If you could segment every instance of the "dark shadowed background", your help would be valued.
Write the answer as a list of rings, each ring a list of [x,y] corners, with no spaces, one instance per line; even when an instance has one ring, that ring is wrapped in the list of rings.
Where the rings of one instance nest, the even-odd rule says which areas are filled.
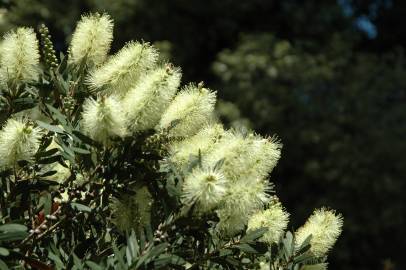
[[[1,0],[0,29],[2,33],[17,25],[30,25],[36,27],[42,22],[49,27],[57,49],[64,52],[69,41],[63,38],[72,32],[81,13],[93,11],[108,12],[115,20],[114,52],[127,41],[134,39],[153,42],[173,63],[182,67],[185,81],[203,81],[211,88],[216,89],[221,100],[216,111],[227,125],[237,127],[245,126],[265,135],[278,135],[284,144],[282,160],[270,178],[275,182],[281,200],[292,215],[291,228],[299,227],[315,207],[328,206],[341,212],[345,218],[344,232],[329,258],[331,270],[405,269],[405,260],[402,255],[406,239],[406,206],[405,202],[406,150],[406,65],[405,60],[406,32],[406,1],[398,0],[220,0],[76,0],[66,1],[44,0]]]

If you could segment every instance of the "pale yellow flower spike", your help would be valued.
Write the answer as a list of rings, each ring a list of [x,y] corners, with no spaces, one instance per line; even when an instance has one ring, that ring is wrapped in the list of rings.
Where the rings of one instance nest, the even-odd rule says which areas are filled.
[[[82,127],[85,133],[93,139],[106,145],[109,144],[112,137],[124,137],[126,134],[126,122],[125,115],[122,109],[121,103],[113,96],[108,97],[100,97],[97,101],[91,98],[87,99],[83,104],[82,123]]]
[[[342,231],[343,221],[342,215],[336,213],[332,210],[322,209],[314,210],[314,212],[303,226],[299,228],[295,234],[296,239],[296,243],[297,249],[304,242],[309,235],[313,235],[310,241],[311,249],[310,249],[313,254],[318,257],[323,257],[332,248]]]
[[[92,91],[103,91],[109,94],[113,93],[121,97],[123,97],[138,81],[141,76],[145,74],[146,71],[153,69],[158,58],[158,54],[155,48],[154,48],[147,43],[131,42],[125,45],[121,50],[111,57],[101,66],[92,72],[87,78],[87,82]]]
[[[207,212],[218,205],[222,199],[226,192],[226,186],[227,182],[222,173],[218,171],[210,169],[205,169],[197,168],[190,174],[186,177],[184,181],[183,188],[182,200],[184,204],[189,205],[196,203],[196,209],[200,212]]]
[[[276,201],[271,204],[268,209],[260,211],[256,213],[251,216],[248,222],[248,231],[254,230],[263,227],[268,228],[268,231],[262,236],[261,240],[270,244],[274,243],[278,243],[280,239],[287,227],[289,219],[289,214],[285,211],[280,203]]]
[[[180,69],[168,65],[166,66],[160,67],[150,72],[141,78],[138,84],[128,92],[123,100],[123,104],[127,117],[129,129],[134,132],[138,132],[155,128],[159,121],[163,113],[176,93],[178,87],[179,87],[181,76]]]
[[[216,93],[200,86],[188,85],[176,96],[163,115],[157,129],[163,129],[170,128],[169,135],[175,137],[188,137],[197,133],[198,131],[212,120],[212,116],[216,99]],[[174,125],[171,129],[171,125]]]
[[[203,160],[209,152],[212,151],[215,145],[225,132],[221,124],[215,124],[213,125],[208,125],[203,128],[195,135],[184,140],[180,141],[176,141],[171,144],[169,148],[169,159],[176,165],[178,169],[181,169],[188,165],[191,156],[197,156],[200,152]]]
[[[272,190],[272,185],[266,180],[256,180],[247,182],[241,181],[235,183],[229,182],[227,191],[219,205],[219,207],[216,212],[220,219],[220,221],[217,225],[218,230],[231,236],[241,231],[248,222],[249,217],[254,213],[262,209],[267,204],[268,204],[271,198],[269,194]]]
[[[2,84],[11,83],[20,83],[36,81],[39,75],[39,59],[40,57],[38,49],[38,41],[32,28],[21,27],[8,33],[4,37],[0,48],[1,52],[0,65],[0,78]]]
[[[212,166],[219,160],[224,159],[224,164],[222,168],[226,176],[231,181],[240,181],[240,180],[248,182],[257,179],[262,179],[267,177],[268,175],[276,165],[280,157],[281,149],[281,144],[274,138],[267,139],[257,135],[251,134],[245,136],[238,132],[229,132],[231,131],[225,133],[212,152],[210,152],[204,160],[207,166]]]
[[[41,128],[34,127],[27,122],[23,120],[9,119],[5,125],[0,131],[0,169],[11,168],[16,165],[17,161],[21,160],[32,161],[33,158],[39,147],[42,134]]]
[[[84,15],[78,23],[72,38],[70,45],[70,61],[76,64],[80,64],[85,59],[87,64],[90,66],[96,66],[104,62],[107,56],[113,37],[113,22],[109,15],[105,14],[101,15],[97,13],[96,14]]]

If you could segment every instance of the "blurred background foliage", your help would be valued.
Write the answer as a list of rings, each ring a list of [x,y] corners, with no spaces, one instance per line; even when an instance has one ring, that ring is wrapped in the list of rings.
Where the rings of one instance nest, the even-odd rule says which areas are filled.
[[[63,39],[72,32],[81,13],[93,11],[107,12],[115,19],[115,35],[113,51],[122,46],[124,41],[134,39],[151,41],[174,63],[182,67],[185,81],[205,81],[208,86],[217,90],[222,101],[218,106],[218,115],[230,126],[252,128],[265,135],[277,134],[284,143],[283,157],[272,177],[278,184],[278,193],[289,211],[295,214],[291,226],[298,227],[309,214],[309,210],[327,204],[343,213],[345,220],[344,234],[330,257],[330,269],[404,269],[403,248],[406,238],[406,207],[404,198],[406,169],[406,69],[404,57],[406,42],[406,28],[401,26],[406,14],[406,2],[401,0],[252,0],[248,1],[228,0],[114,0],[73,0],[67,1],[41,0],[3,0],[0,12],[0,31],[4,32],[16,25],[30,25],[34,27],[43,22],[50,28],[57,50],[66,50],[67,41]]]

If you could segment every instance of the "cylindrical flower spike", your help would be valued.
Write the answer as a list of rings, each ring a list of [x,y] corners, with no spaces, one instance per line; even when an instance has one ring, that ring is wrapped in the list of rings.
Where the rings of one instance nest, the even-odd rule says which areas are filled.
[[[157,68],[141,78],[138,84],[128,92],[123,100],[123,105],[127,114],[128,124],[130,131],[143,131],[149,129],[153,129],[158,123],[163,113],[168,106],[171,100],[176,93],[178,87],[179,87],[181,76],[180,70],[169,65],[165,67]]]
[[[148,70],[153,69],[157,60],[158,56],[156,49],[151,46],[147,43],[130,42],[117,53],[111,57],[100,67],[93,71],[87,79],[87,83],[89,84],[91,90],[96,91],[103,91],[107,93],[113,93],[122,97],[135,85],[140,77]]]
[[[195,135],[184,140],[180,141],[176,141],[171,144],[169,148],[169,158],[171,162],[175,164],[178,169],[184,168],[189,163],[191,155],[197,156],[200,152],[203,160],[207,154],[212,151],[215,145],[225,132],[221,124],[215,124],[213,125],[208,125],[203,128]]]
[[[242,181],[234,183],[228,183],[228,189],[221,202],[219,208],[216,212],[220,219],[220,221],[217,225],[217,229],[231,236],[241,231],[248,222],[248,218],[255,212],[261,209],[263,209],[264,205],[268,204],[271,199],[269,193],[272,192],[272,186],[268,181],[262,180],[257,180],[255,181],[250,181],[246,182]]]
[[[38,80],[39,70],[39,60],[38,41],[32,28],[20,27],[15,30],[10,32],[5,35],[1,44],[0,73],[0,78],[3,83],[22,83],[34,81]]]
[[[172,137],[188,137],[195,134],[204,126],[211,121],[213,111],[216,100],[216,94],[208,89],[204,88],[201,86],[188,85],[175,97],[163,115],[157,129],[165,129],[170,128],[169,132]]]
[[[108,14],[101,15],[97,13],[96,14],[84,15],[78,23],[74,33],[73,34],[70,46],[70,61],[76,64],[81,64],[81,62],[85,60],[87,64],[91,66],[98,65],[104,62],[107,56],[108,51],[109,51],[113,36],[113,22]]]
[[[125,114],[119,101],[113,96],[107,97],[100,97],[97,101],[91,98],[87,99],[83,104],[82,123],[82,127],[85,133],[95,140],[104,144],[109,144],[112,137],[124,137],[126,134],[126,123]]]
[[[275,138],[266,139],[254,134],[250,134],[246,136],[237,132],[226,132],[212,152],[208,153],[204,163],[208,166],[211,166],[223,158],[224,162],[222,169],[227,177],[232,181],[239,181],[239,179],[243,179],[245,181],[250,181],[251,179],[266,178],[271,171],[275,167],[280,156],[281,149],[281,145]]]
[[[276,201],[271,203],[269,207],[265,210],[257,212],[251,216],[248,222],[248,231],[258,229],[262,227],[268,228],[268,231],[262,236],[261,240],[270,244],[274,243],[278,243],[286,228],[288,224],[289,219],[289,215],[283,208],[280,202]]]
[[[222,199],[226,192],[226,186],[227,182],[221,172],[209,169],[205,169],[197,168],[190,174],[185,178],[183,188],[183,202],[190,205],[191,204],[196,203],[196,209],[200,212],[206,212],[214,208]]]
[[[31,161],[33,158],[39,147],[42,134],[41,129],[33,126],[27,122],[23,120],[9,119],[5,125],[0,131],[0,169],[10,168],[16,165],[17,161],[22,160]]]
[[[271,198],[270,194],[273,190],[273,185],[266,180],[255,179],[250,181],[240,181],[232,183],[229,183],[229,187],[222,203],[222,208],[227,208],[231,211],[238,211],[242,215],[248,217],[254,212],[259,209],[263,209],[264,206],[270,202]]]
[[[338,214],[331,210],[319,209],[314,211],[314,212],[303,226],[297,230],[295,234],[296,242],[296,247],[299,248],[306,239],[311,235],[312,235],[310,242],[311,247],[310,250],[315,256],[319,257],[323,257],[332,248],[342,231],[343,221],[342,215]]]

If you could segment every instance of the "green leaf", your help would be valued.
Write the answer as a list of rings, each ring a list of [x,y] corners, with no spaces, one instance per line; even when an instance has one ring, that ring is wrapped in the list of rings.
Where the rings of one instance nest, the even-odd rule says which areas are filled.
[[[64,73],[62,72],[66,69],[67,65],[68,62],[67,61],[68,56],[67,58],[61,51],[60,54],[60,61],[61,61],[59,65],[57,71],[58,69],[58,73]]]
[[[155,268],[161,268],[165,266],[171,265],[175,265],[184,266],[186,262],[184,259],[176,255],[172,254],[161,254],[158,258],[154,260],[154,264]]]
[[[221,249],[219,252],[219,257],[222,257],[230,255],[234,252],[233,251],[229,249]]]
[[[293,235],[292,233],[288,231],[286,234],[285,238],[283,240],[284,249],[286,256],[286,258],[291,258],[289,257],[293,256],[295,245]]]
[[[95,263],[91,261],[86,261],[85,265],[86,264],[91,270],[103,270],[104,268]]]
[[[249,232],[242,238],[241,238],[240,242],[242,243],[251,242],[263,236],[263,234],[267,232],[268,230],[268,228],[260,228]]]
[[[0,231],[5,232],[25,232],[27,231],[27,227],[23,225],[14,223],[12,223],[8,224],[0,225]]]
[[[169,244],[167,243],[162,243],[152,248],[150,252],[148,253],[148,257],[151,258],[158,256],[163,252],[164,252],[166,248],[167,248]]]
[[[72,150],[77,153],[82,154],[90,154],[91,152],[89,150],[76,147],[72,147]]]
[[[72,253],[73,260],[74,262],[74,267],[75,265],[74,269],[83,270],[84,270],[83,265],[81,261],[76,255],[77,254]]]
[[[55,170],[50,170],[52,171],[48,171],[42,174],[38,175],[40,177],[46,177],[51,176],[57,173],[57,171]]]
[[[127,242],[126,252],[127,264],[130,265],[131,265],[133,261],[137,258],[138,254],[138,246],[136,237],[134,233],[134,231],[132,231],[130,236],[128,237]]]
[[[76,130],[74,130],[72,131],[73,135],[75,135],[79,140],[80,138],[80,141],[89,145],[96,146],[100,145],[89,137]]]
[[[305,254],[301,254],[300,256],[295,257],[293,263],[296,264],[301,263],[308,260],[313,258],[313,256],[309,253],[303,253]]]
[[[226,257],[225,259],[228,264],[232,265],[232,266],[237,268],[240,264],[240,262],[232,257],[228,256],[230,257]]]
[[[1,247],[0,248],[0,256],[4,256],[4,257],[9,255],[10,253],[8,249]]]
[[[36,163],[41,164],[50,164],[61,161],[62,157],[59,155],[55,155],[57,156],[52,156],[48,158],[44,158],[37,161],[39,162]]]
[[[0,259],[0,270],[9,270],[10,269],[3,260]]]
[[[258,251],[254,249],[251,245],[245,243],[241,243],[243,244],[235,245],[234,248],[236,248],[244,252],[249,254],[253,254],[258,253]]]
[[[57,109],[50,105],[46,104],[47,107],[54,117],[62,124],[66,124],[67,122],[66,117]]]
[[[37,120],[36,123],[41,127],[53,132],[58,133],[59,133],[63,134],[64,132],[65,131],[58,126],[48,124],[39,120]]]
[[[64,264],[60,258],[56,255],[53,252],[49,251],[48,258],[54,262],[57,267],[57,269],[62,269],[64,268]]]
[[[71,204],[72,208],[77,210],[79,211],[86,212],[90,212],[92,211],[91,208],[85,205],[78,203],[72,202]]]
[[[46,151],[40,152],[36,155],[39,159],[39,157],[44,157],[51,156],[58,152],[60,150],[56,148],[54,148]]]
[[[65,153],[69,156],[74,157],[75,155],[73,151],[70,149],[72,148],[66,145],[63,142],[60,144],[63,150],[63,153]]]
[[[27,237],[28,236],[28,232],[18,231],[12,231],[14,232],[10,232],[0,233],[0,241],[14,241],[23,239]]]
[[[310,247],[310,242],[312,238],[312,237],[311,233],[303,242],[299,248],[298,251],[299,254],[303,253],[310,249],[311,245]]]
[[[146,252],[145,251],[145,255],[140,258],[135,267],[135,269],[138,269],[141,265],[146,264],[147,264],[155,259],[154,258],[158,256],[165,251],[165,249],[168,247],[168,243],[162,243],[158,245],[153,247]]]
[[[112,245],[114,253],[115,258],[118,262],[121,269],[127,269],[127,268],[123,259],[123,255],[121,251],[117,248],[116,244],[113,241]]]

